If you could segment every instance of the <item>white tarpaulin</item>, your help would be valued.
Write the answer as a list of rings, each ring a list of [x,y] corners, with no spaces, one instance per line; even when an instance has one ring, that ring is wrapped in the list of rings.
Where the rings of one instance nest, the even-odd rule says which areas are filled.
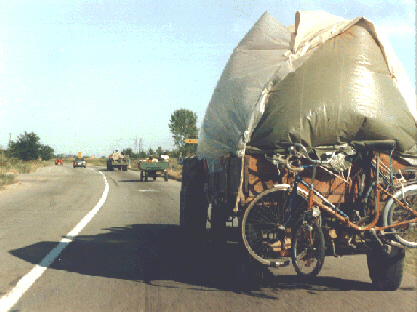
[[[416,125],[417,114],[414,89],[406,73],[386,39],[378,35],[372,23],[363,17],[347,20],[320,11],[310,12],[297,12],[294,25],[284,27],[267,12],[259,19],[234,50],[215,89],[205,115],[199,137],[198,153],[200,158],[217,158],[229,153],[243,156],[247,145],[263,149],[272,149],[283,143],[299,141],[311,146],[331,145],[359,139],[396,139],[398,149],[402,152],[412,153],[416,151],[417,130]]]

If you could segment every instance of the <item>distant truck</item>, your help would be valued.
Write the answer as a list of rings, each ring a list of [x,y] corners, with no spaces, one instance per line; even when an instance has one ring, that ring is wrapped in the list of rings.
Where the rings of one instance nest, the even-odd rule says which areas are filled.
[[[117,150],[110,155],[109,156],[107,162],[107,170],[112,172],[115,168],[126,172],[129,165],[129,156],[127,155],[123,155],[118,152],[118,150]]]
[[[167,155],[162,155],[158,158],[152,157],[150,157],[146,160],[139,162],[138,167],[138,168],[140,172],[140,181],[142,182],[143,180],[147,181],[148,177],[152,177],[154,181],[159,173],[163,173],[164,179],[164,181],[168,181],[168,173],[167,169],[169,168],[169,156]]]

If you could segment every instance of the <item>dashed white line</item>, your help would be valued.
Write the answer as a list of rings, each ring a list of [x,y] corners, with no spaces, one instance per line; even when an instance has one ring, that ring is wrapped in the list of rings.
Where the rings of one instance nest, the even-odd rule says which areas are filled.
[[[94,208],[68,233],[48,255],[27,274],[21,278],[14,288],[7,294],[0,298],[0,311],[3,312],[9,311],[18,301],[23,295],[45,271],[60,254],[73,240],[79,233],[91,220],[97,213],[104,204],[109,191],[109,185],[105,176],[101,171],[99,171],[105,182],[105,189],[100,199]]]

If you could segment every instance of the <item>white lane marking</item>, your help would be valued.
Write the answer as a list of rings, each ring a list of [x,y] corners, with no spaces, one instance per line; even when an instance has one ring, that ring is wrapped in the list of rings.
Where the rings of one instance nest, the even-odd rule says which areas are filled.
[[[155,190],[138,190],[138,192],[159,192],[161,191]]]
[[[105,182],[105,189],[100,199],[94,208],[68,233],[48,255],[27,274],[21,278],[15,287],[7,294],[0,298],[0,311],[3,312],[9,311],[18,301],[23,295],[45,271],[60,254],[73,240],[79,233],[89,222],[94,217],[105,202],[107,196],[109,191],[109,185],[105,176],[101,171],[99,171]]]

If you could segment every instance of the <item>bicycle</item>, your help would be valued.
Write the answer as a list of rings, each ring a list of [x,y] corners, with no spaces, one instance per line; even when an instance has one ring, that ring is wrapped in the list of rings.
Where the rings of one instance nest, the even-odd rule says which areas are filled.
[[[393,139],[392,140],[372,141],[355,142],[351,144],[356,151],[353,161],[361,160],[364,167],[361,188],[356,202],[355,215],[350,217],[343,211],[327,200],[321,193],[314,189],[314,181],[317,166],[321,166],[331,163],[337,151],[332,153],[327,161],[312,159],[304,145],[295,143],[286,159],[278,157],[280,163],[285,163],[288,169],[296,173],[292,185],[286,184],[280,184],[263,193],[251,203],[244,213],[242,220],[242,235],[244,243],[250,254],[261,263],[271,266],[281,266],[290,264],[274,254],[274,246],[282,245],[291,231],[291,258],[297,274],[307,277],[315,276],[319,273],[324,262],[325,254],[325,241],[321,225],[321,214],[334,217],[342,227],[354,233],[365,234],[371,241],[382,249],[391,246],[417,247],[416,225],[417,221],[417,185],[413,179],[407,179],[398,185],[394,185],[394,175],[392,170],[388,170],[389,176],[380,172],[380,153],[387,153],[390,157],[391,168],[392,160],[391,155],[396,143]],[[308,168],[313,168],[311,183],[303,181],[299,173]],[[382,214],[382,225],[381,227],[380,204],[381,194],[388,198]],[[372,179],[376,180],[366,188],[364,182]],[[374,165],[371,157],[375,152],[376,157]],[[290,165],[295,157],[296,166]],[[302,164],[300,160],[307,160],[308,164]],[[307,190],[300,189],[298,185],[303,185]],[[372,273],[370,268],[370,275],[377,275]],[[414,176],[416,171],[413,167]]]
[[[242,235],[244,244],[251,255],[262,264],[273,267],[287,266],[290,261],[277,257],[274,249],[280,246],[284,246],[289,234],[289,229],[294,228],[295,230],[291,240],[292,249],[297,250],[298,262],[306,261],[305,268],[309,268],[312,272],[304,272],[302,265],[295,265],[296,273],[307,276],[318,274],[324,262],[325,250],[325,243],[324,236],[317,218],[320,214],[320,210],[311,208],[311,203],[313,187],[301,179],[300,172],[307,168],[313,167],[314,172],[316,164],[326,164],[332,161],[318,161],[312,160],[312,165],[299,166],[298,168],[287,167],[296,172],[293,185],[287,184],[279,184],[263,193],[254,200],[246,210],[242,219]],[[303,185],[309,189],[309,193],[297,187],[299,183]],[[307,246],[303,236],[308,236],[309,240]],[[282,157],[279,163],[283,162]],[[315,173],[313,175],[313,182]]]

